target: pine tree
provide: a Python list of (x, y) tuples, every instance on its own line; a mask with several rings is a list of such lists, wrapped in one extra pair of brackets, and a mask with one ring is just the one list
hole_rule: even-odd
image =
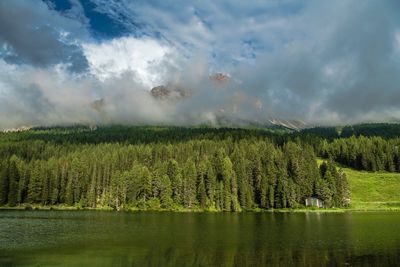
[(171, 182), (168, 176), (169, 175), (164, 174), (161, 179), (160, 197), (161, 207), (164, 208), (168, 209), (172, 207), (173, 200), (172, 199), (172, 189)]
[(268, 206), (266, 207), (271, 208), (273, 208), (275, 205), (275, 196), (274, 185), (270, 184), (269, 183), (268, 190)]
[(231, 208), (233, 211), (241, 211), (241, 208), (240, 203), (238, 197), (238, 186), (236, 173), (232, 170), (231, 187), (231, 199), (232, 203)]
[[(224, 197), (223, 204), (224, 210), (229, 211), (233, 209), (238, 210), (240, 209), (240, 206), (238, 202), (237, 195), (237, 184), (235, 174), (232, 167), (232, 163), (229, 157), (226, 156), (223, 161), (222, 172), (224, 191), (223, 195)], [(234, 189), (234, 192), (231, 190)]]
[(48, 175), (48, 171), (45, 171), (45, 172), (42, 177), (42, 183), (41, 198), (41, 202), (44, 206), (45, 205), (49, 204), (50, 192), (50, 180)]
[(260, 205), (261, 201), (261, 197), (262, 193), (261, 188), (262, 175), (261, 164), (260, 158), (258, 156), (254, 155), (252, 161), (252, 183), (254, 187), (254, 202), (258, 205)]
[(234, 171), (236, 175), (237, 181), (237, 193), (240, 206), (244, 208), (251, 209), (252, 201), (251, 202), (252, 197), (250, 196), (249, 198), (250, 193), (248, 192), (252, 189), (249, 189), (248, 184), (248, 175), (246, 171), (245, 161), (244, 157), (243, 152), (239, 146), (236, 146), (233, 153), (231, 157), (232, 159)]
[(0, 205), (5, 205), (8, 201), (9, 189), (9, 185), (8, 166), (9, 162), (4, 162), (0, 167)]
[(27, 170), (24, 162), (21, 162), (22, 167), (21, 168), (19, 172), (20, 172), (20, 178), (18, 186), (18, 197), (17, 202), (20, 203), (24, 203), (27, 201), (28, 187), (29, 178)]
[(87, 202), (89, 207), (96, 208), (97, 202), (97, 195), (96, 191), (97, 187), (97, 180), (96, 175), (97, 177), (97, 170), (96, 165), (93, 170), (93, 171), (90, 184), (89, 183), (89, 188), (87, 192), (87, 198), (86, 196)]
[(197, 198), (199, 202), (201, 208), (204, 209), (207, 207), (208, 200), (207, 197), (206, 190), (205, 186), (204, 177), (203, 175), (200, 175), (198, 179), (199, 181), (197, 187)]
[(207, 196), (210, 202), (210, 207), (215, 208), (215, 198), (217, 183), (217, 176), (215, 170), (212, 165), (210, 161), (207, 158), (205, 162), (206, 169), (205, 184)]
[(196, 178), (197, 176), (196, 167), (194, 163), (190, 158), (185, 164), (183, 182), (183, 198), (185, 207), (190, 208), (192, 208), (195, 203), (196, 197)]
[(18, 169), (16, 163), (16, 158), (12, 157), (10, 161), (9, 167), (8, 169), (9, 185), (8, 200), (8, 205), (13, 206), (17, 205), (18, 195), (18, 185), (20, 177)]
[[(74, 182), (72, 177), (68, 177), (67, 180), (65, 198), (65, 203), (70, 206), (74, 205), (75, 201), (74, 196)], [(33, 196), (32, 198), (34, 199)]]
[(178, 162), (175, 160), (170, 160), (168, 164), (167, 170), (167, 174), (171, 182), (173, 203), (180, 204), (182, 203), (182, 177), (181, 172), (179, 168)]
[(138, 164), (133, 167), (132, 172), (132, 173), (135, 178), (135, 183), (136, 187), (135, 192), (136, 192), (135, 196), (136, 200), (140, 201), (142, 206), (143, 205), (147, 205), (145, 203), (151, 198), (152, 194), (152, 177), (150, 172), (148, 168), (145, 166)]
[(53, 168), (52, 166), (53, 170), (51, 171), (50, 182), (51, 185), (50, 202), (53, 205), (59, 203), (61, 182), (60, 165), (59, 167), (58, 162), (55, 162)]
[[(41, 202), (42, 179), (41, 176), (42, 175), (41, 170), (41, 162), (39, 161), (35, 161), (31, 166), (32, 171), (31, 173), (29, 182), (28, 187), (28, 199), (30, 203), (37, 203)], [(68, 206), (70, 203), (72, 206), (72, 203), (67, 202)]]

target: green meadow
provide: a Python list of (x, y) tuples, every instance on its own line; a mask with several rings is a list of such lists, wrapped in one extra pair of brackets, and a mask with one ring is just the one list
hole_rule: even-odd
[[(400, 173), (379, 171), (381, 172), (374, 172), (362, 171), (338, 165), (338, 168), (342, 169), (345, 173), (348, 181), (351, 201), (350, 209), (353, 210), (400, 210)], [(318, 158), (317, 161), (319, 165), (325, 160)]]
[(360, 171), (348, 168), (342, 168), (347, 177), (351, 196), (351, 208), (358, 210), (379, 210), (383, 209), (388, 210), (400, 210), (400, 173), (376, 172), (372, 172)]

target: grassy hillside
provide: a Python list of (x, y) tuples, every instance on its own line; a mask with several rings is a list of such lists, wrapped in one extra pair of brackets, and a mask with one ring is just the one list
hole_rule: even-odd
[[(400, 173), (380, 172), (371, 172), (355, 170), (347, 167), (339, 166), (346, 174), (349, 185), (349, 188), (351, 200), (351, 209), (358, 210), (400, 210)], [(319, 166), (323, 161), (320, 157), (317, 161)]]
[(358, 209), (362, 210), (366, 209), (370, 210), (379, 209), (396, 209), (400, 210), (400, 173), (375, 172), (375, 173), (363, 171), (359, 171), (348, 168), (343, 168), (347, 176), (352, 200), (351, 207), (354, 209)]

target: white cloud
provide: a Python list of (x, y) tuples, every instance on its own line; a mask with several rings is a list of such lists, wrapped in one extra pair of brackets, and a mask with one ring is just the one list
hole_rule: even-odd
[[(197, 2), (160, 0), (133, 2), (129, 0), (90, 0), (97, 5), (96, 11), (104, 13), (116, 23), (122, 25), (132, 36), (97, 42), (86, 34), (78, 35), (81, 28), (88, 32), (89, 22), (78, 4), (66, 17), (49, 19), (59, 13), (39, 17), (41, 22), (58, 21), (54, 54), (48, 45), (53, 38), (29, 38), (38, 34), (35, 30), (26, 38), (25, 25), (34, 25), (31, 20), (8, 20), (19, 24), (2, 31), (13, 37), (16, 29), (25, 29), (19, 33), (21, 50), (15, 49), (16, 45), (0, 46), (0, 53), (9, 53), (8, 58), (19, 51), (29, 51), (31, 68), (14, 61), (0, 62), (0, 125), (30, 122), (40, 124), (48, 122), (101, 122), (191, 123), (214, 120), (218, 111), (223, 109), (233, 117), (241, 119), (262, 119), (271, 116), (285, 119), (294, 118), (323, 123), (357, 122), (369, 119), (399, 119), (400, 49), (400, 21), (392, 2), (379, 4), (375, 1), (364, 1), (360, 4), (353, 1), (306, 1), (255, 1), (250, 4), (238, 1)], [(176, 103), (157, 102), (144, 90), (170, 81), (193, 92), (193, 97)], [(232, 79), (226, 88), (215, 90), (207, 77), (214, 72), (230, 72)], [(101, 111), (92, 107), (93, 101), (103, 99)], [(84, 61), (81, 68), (72, 68), (70, 57), (76, 62)], [(43, 41), (32, 47), (28, 39)], [(30, 18), (31, 11), (26, 13), (22, 18)], [(48, 36), (44, 30), (40, 36)], [(64, 45), (72, 46), (68, 51)], [(71, 74), (72, 69), (80, 70)], [(83, 18), (69, 20), (78, 16)], [(86, 73), (88, 65), (90, 74)]]
[[(53, 68), (40, 69), (30, 66), (9, 64), (0, 59), (0, 129), (24, 126), (37, 126), (82, 123), (86, 124), (99, 123), (155, 123), (168, 122), (173, 123), (175, 118), (175, 107), (164, 103), (157, 102), (144, 88), (129, 77), (126, 73), (117, 78), (110, 78), (102, 82), (91, 76), (81, 76), (70, 73), (65, 66), (59, 65)], [(100, 99), (103, 104), (96, 108), (94, 102)]]
[[(134, 34), (140, 34), (140, 29), (136, 25), (141, 25), (141, 30), (145, 31), (147, 35), (156, 35), (166, 40), (186, 55), (201, 54), (208, 58), (216, 68), (238, 63), (252, 62), (255, 55), (266, 49), (272, 49), (279, 46), (286, 41), (288, 34), (293, 38), (302, 33), (294, 30), (292, 25), (296, 25), (296, 19), (303, 5), (290, 1), (269, 2), (261, 1), (256, 1), (249, 4), (238, 1), (189, 2), (180, 0), (176, 1), (133, 2), (128, 0), (91, 0), (97, 6), (96, 10), (105, 14), (128, 29), (132, 29)], [(280, 15), (280, 12), (287, 12), (287, 15)]]
[(395, 42), (396, 40), (395, 49), (395, 53), (397, 53), (397, 54), (400, 58), (400, 30), (396, 32), (395, 35)]
[(112, 78), (121, 77), (121, 75), (127, 72), (133, 72), (136, 82), (141, 82), (144, 86), (151, 87), (159, 84), (162, 78), (161, 73), (157, 73), (155, 70), (158, 66), (165, 63), (173, 52), (171, 48), (161, 44), (153, 39), (145, 38), (139, 39), (132, 37), (124, 37), (101, 43), (85, 43), (82, 45), (84, 53), (89, 63), (90, 72), (101, 81)]

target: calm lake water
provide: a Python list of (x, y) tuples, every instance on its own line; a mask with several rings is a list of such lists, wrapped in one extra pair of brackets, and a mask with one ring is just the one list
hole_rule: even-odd
[(400, 213), (391, 212), (319, 213), (162, 213), (141, 212), (135, 213), (84, 211), (0, 211), (0, 266), (181, 266), (333, 266), (400, 266)]

